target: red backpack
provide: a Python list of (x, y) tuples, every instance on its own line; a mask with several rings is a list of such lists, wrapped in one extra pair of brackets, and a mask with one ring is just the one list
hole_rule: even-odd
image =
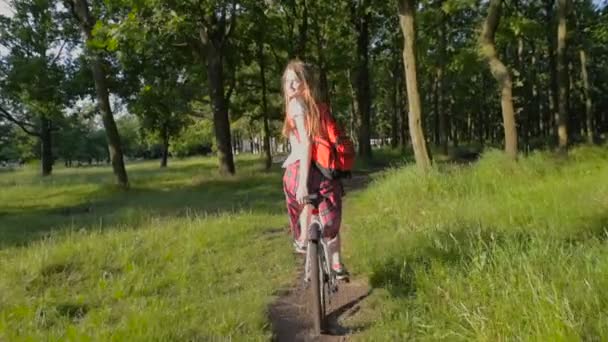
[(354, 165), (355, 159), (355, 154), (354, 145), (351, 139), (339, 128), (337, 123), (331, 114), (329, 107), (325, 104), (319, 103), (318, 106), (321, 122), (321, 126), (322, 136), (314, 137), (311, 146), (311, 150), (312, 160), (324, 176), (331, 179), (347, 178), (351, 176), (351, 171)]

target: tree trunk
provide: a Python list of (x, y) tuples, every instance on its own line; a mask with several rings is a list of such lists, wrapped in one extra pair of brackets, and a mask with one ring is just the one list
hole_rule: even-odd
[[(372, 152), (370, 140), (371, 138), (371, 120), (370, 116), (371, 104), (371, 98), (369, 72), (369, 26), (372, 16), (368, 13), (360, 15), (354, 15), (355, 26), (357, 37), (356, 74), (356, 99), (359, 117), (358, 137), (359, 143), (359, 154), (361, 158), (370, 160), (372, 156)], [(358, 5), (364, 7), (368, 5), (364, 0), (365, 3)]]
[(330, 100), (330, 94), (327, 73), (327, 69), (325, 56), (324, 49), (324, 45), (320, 30), (321, 30), (317, 22), (315, 33), (317, 49), (318, 60), (319, 74), (319, 92), (320, 100), (325, 103), (329, 106), (331, 105)]
[(524, 50), (525, 48), (523, 36), (521, 34), (517, 36), (517, 62), (516, 67), (518, 71), (518, 75), (516, 79), (520, 86), (516, 91), (517, 107), (517, 112), (516, 114), (519, 120), (518, 141), (523, 142), (523, 147), (519, 147), (524, 151), (528, 151), (529, 147), (529, 139), (531, 127), (530, 126), (530, 118), (532, 112), (529, 108), (530, 101), (534, 99), (529, 91), (529, 83), (526, 77), (524, 77), (524, 68), (527, 69), (528, 73), (534, 73), (534, 63), (532, 63), (526, 68), (525, 63)]
[(47, 176), (51, 175), (52, 171), (53, 164), (52, 143), (51, 125), (51, 121), (45, 117), (43, 115), (40, 119), (40, 132), (41, 154), (41, 172), (42, 176)]
[[(103, 124), (105, 129), (111, 163), (119, 185), (123, 188), (128, 188), (129, 184), (127, 174), (124, 163), (124, 160), (120, 137), (112, 112), (109, 99), (109, 95), (108, 84), (103, 66), (104, 62), (102, 56), (89, 50), (88, 57), (95, 84), (97, 101), (102, 115)], [(96, 21), (90, 14), (87, 0), (72, 0), (67, 2), (71, 9), (73, 14), (78, 21), (82, 32), (87, 44), (93, 39), (92, 30)]]
[(355, 132), (360, 124), (358, 121), (357, 115), (359, 111), (359, 107), (356, 98), (356, 93), (353, 84), (350, 70), (347, 70), (347, 76), (350, 95), (351, 111), (349, 129), (350, 133), (349, 134), (352, 138), (356, 140), (356, 144), (359, 145), (358, 136), (356, 136)]
[(166, 168), (167, 166), (168, 157), (169, 151), (169, 144), (170, 140), (169, 131), (167, 125), (165, 124), (163, 128), (161, 133), (162, 135), (162, 152), (160, 168)]
[(437, 113), (439, 121), (439, 143), (442, 153), (446, 155), (448, 154), (448, 141), (447, 114), (444, 104), (445, 103), (444, 96), (444, 90), (445, 86), (444, 81), (444, 67), (446, 62), (447, 38), (447, 16), (443, 10), (441, 10), (440, 45), (440, 60), (437, 72)]
[(586, 119), (586, 124), (587, 142), (592, 145), (594, 141), (593, 115), (592, 108), (592, 100), (590, 96), (590, 90), (588, 77), (587, 70), (587, 60), (585, 51), (582, 48), (579, 52), (581, 67), (581, 74), (583, 85), (583, 91), (585, 107)]
[[(302, 0), (303, 11), (302, 14), (302, 21), (299, 26), (298, 31), (299, 36), (298, 37), (298, 43), (295, 54), (295, 56), (303, 60), (306, 58), (306, 48), (308, 37), (307, 32), (308, 34), (308, 8), (306, 0)], [(297, 2), (293, 5), (297, 7)]]
[(403, 90), (405, 87), (403, 76), (403, 73), (399, 72), (397, 76), (398, 82), (398, 89), (399, 109), (400, 119), (399, 130), (400, 146), (404, 151), (407, 146), (408, 129), (407, 125), (408, 123), (407, 116), (407, 97), (403, 95)]
[(419, 168), (427, 172), (431, 167), (431, 161), (427, 148), (422, 125), (422, 113), (420, 97), (418, 89), (415, 40), (415, 11), (416, 9), (414, 0), (400, 0), (399, 5), (399, 12), (400, 24), (404, 37), (403, 61), (404, 61), (409, 108), (409, 129), (416, 162)]
[(557, 72), (555, 46), (554, 22), (553, 17), (555, 0), (547, 0), (545, 4), (547, 36), (550, 82), (549, 87), (548, 106), (549, 114), (544, 123), (545, 129), (548, 135), (554, 134), (554, 122), (557, 122), (558, 116), (557, 112), (558, 100)]
[(558, 0), (558, 6), (557, 13), (558, 19), (557, 42), (557, 72), (558, 94), (558, 145), (561, 151), (565, 151), (568, 144), (568, 131), (567, 127), (568, 117), (568, 90), (569, 88), (567, 64), (566, 57), (566, 42), (567, 28), (566, 19), (569, 2), (568, 0)]
[[(431, 91), (426, 93), (431, 95), (430, 102), (432, 102), (433, 108), (433, 112), (432, 110), (434, 120), (431, 120), (430, 124), (432, 125), (433, 129), (433, 134), (430, 135), (433, 137), (433, 142), (436, 146), (440, 146), (441, 136), (440, 138), (439, 123), (439, 96), (438, 92), (439, 74), (439, 68), (437, 68), (432, 81), (431, 87)], [(421, 87), (424, 89), (424, 85)]]
[[(216, 39), (219, 33), (215, 32), (212, 34), (206, 32), (207, 28), (201, 30), (201, 41), (205, 47), (206, 57), (207, 76), (213, 110), (214, 130), (217, 146), (217, 150), (219, 166), (219, 172), (223, 175), (235, 173), (235, 169), (232, 150), (232, 145), (227, 103), (224, 91), (223, 58), (223, 51), (224, 41), (218, 42), (210, 39), (209, 35)], [(222, 37), (217, 39), (226, 39)], [(221, 32), (222, 36), (225, 33)]]
[(270, 142), (270, 134), (267, 103), (267, 93), (265, 73), (264, 43), (262, 37), (258, 41), (258, 61), (260, 69), (260, 77), (262, 89), (262, 107), (264, 138), (265, 166), (266, 170), (270, 170), (272, 163), (272, 156)]
[(399, 72), (399, 62), (400, 61), (396, 60), (391, 77), (393, 79), (392, 100), (393, 109), (391, 115), (391, 147), (394, 149), (398, 147), (399, 143), (399, 135), (398, 137), (399, 129), (399, 117), (400, 113), (399, 96), (399, 80), (397, 76)]
[(498, 83), (501, 89), (501, 104), (504, 130), (505, 140), (505, 152), (513, 159), (517, 159), (517, 135), (513, 105), (512, 90), (512, 81), (509, 72), (505, 66), (500, 60), (497, 55), (494, 40), (495, 33), (500, 21), (501, 0), (491, 0), (489, 5), (488, 14), (483, 26), (480, 40), (482, 53), (487, 60), (491, 71)]

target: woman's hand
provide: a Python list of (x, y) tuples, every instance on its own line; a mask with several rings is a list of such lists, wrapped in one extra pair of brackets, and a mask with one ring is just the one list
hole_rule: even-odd
[(296, 191), (296, 199), (298, 203), (302, 205), (306, 204), (306, 198), (308, 195), (308, 190), (306, 184), (299, 184)]

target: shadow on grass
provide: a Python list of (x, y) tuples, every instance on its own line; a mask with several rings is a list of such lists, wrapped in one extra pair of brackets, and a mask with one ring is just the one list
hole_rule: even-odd
[[(129, 191), (122, 191), (110, 186), (100, 187), (96, 190), (82, 195), (69, 189), (57, 192), (53, 196), (66, 196), (71, 195), (69, 204), (45, 207), (46, 203), (37, 201), (40, 205), (7, 206), (5, 210), (0, 210), (0, 248), (27, 244), (42, 238), (52, 231), (60, 231), (74, 229), (102, 229), (113, 227), (139, 228), (148, 224), (151, 218), (192, 217), (246, 211), (276, 214), (284, 212), (281, 178), (281, 170), (277, 167), (269, 172), (253, 170), (257, 165), (257, 160), (246, 160), (238, 162), (245, 175), (221, 178), (216, 176), (207, 177), (209, 172), (205, 165), (187, 165), (173, 169), (159, 170), (138, 170), (131, 173), (134, 184)], [(94, 175), (84, 175), (89, 183), (100, 180)], [(171, 178), (165, 174), (175, 174), (177, 183), (171, 185)], [(81, 184), (83, 178), (78, 178), (77, 184)], [(157, 176), (162, 178), (155, 184)], [(196, 170), (202, 170), (199, 177)]]
[(357, 297), (345, 304), (331, 312), (327, 318), (329, 326), (329, 331), (331, 336), (347, 336), (360, 331), (366, 330), (372, 324), (359, 324), (355, 326), (349, 327), (344, 326), (339, 322), (339, 318), (345, 314), (350, 310), (356, 309), (350, 315), (354, 314), (358, 311), (357, 306), (371, 294), (371, 290), (370, 290), (364, 294)]
[(538, 244), (548, 240), (557, 247), (570, 248), (576, 248), (592, 241), (603, 243), (608, 240), (608, 216), (604, 217), (587, 218), (586, 223), (573, 231), (555, 232), (546, 231), (532, 232), (520, 230), (505, 231), (487, 227), (480, 227), (473, 224), (469, 225), (463, 225), (457, 229), (450, 231), (438, 231), (429, 236), (421, 236), (417, 239), (413, 239), (408, 245), (410, 249), (402, 249), (403, 253), (396, 253), (374, 266), (370, 278), (370, 285), (374, 288), (386, 288), (393, 297), (411, 298), (416, 296), (417, 288), (417, 276), (431, 272), (434, 266), (440, 264), (465, 273), (471, 270), (493, 262), (495, 251), (500, 248), (509, 248), (521, 253), (526, 253), (532, 248), (532, 244)]
[[(282, 168), (276, 163), (270, 171), (263, 171), (263, 163), (258, 157), (246, 156), (237, 160), (237, 176), (217, 177), (215, 159), (195, 159), (171, 163), (167, 169), (161, 169), (150, 163), (135, 163), (128, 166), (131, 185), (130, 191), (122, 191), (110, 184), (114, 181), (111, 171), (108, 167), (102, 168), (64, 169), (58, 171), (51, 177), (42, 179), (35, 176), (26, 175), (8, 182), (18, 182), (14, 186), (27, 185), (27, 191), (39, 191), (16, 198), (15, 202), (0, 206), (0, 248), (25, 245), (45, 237), (50, 233), (71, 230), (99, 230), (113, 227), (138, 228), (147, 226), (152, 218), (171, 218), (192, 217), (244, 211), (277, 214), (286, 213), (282, 188)], [(361, 178), (404, 158), (397, 151), (380, 151), (376, 153), (374, 161), (365, 167), (358, 167), (353, 173)], [(345, 182), (349, 189), (364, 186), (365, 178)]]

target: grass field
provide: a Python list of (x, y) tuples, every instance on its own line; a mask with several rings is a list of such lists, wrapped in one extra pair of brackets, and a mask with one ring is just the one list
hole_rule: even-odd
[[(139, 341), (200, 340), (270, 340), (267, 307), (277, 293), (295, 280), (296, 259), (289, 247), (279, 168), (264, 173), (256, 157), (240, 156), (237, 163), (238, 176), (223, 178), (216, 175), (215, 158), (199, 158), (170, 162), (169, 169), (159, 170), (156, 162), (132, 164), (128, 169), (133, 189), (126, 192), (113, 188), (110, 168), (57, 169), (51, 178), (40, 179), (33, 170), (0, 173), (0, 341), (43, 340), (135, 340)], [(539, 340), (608, 340), (608, 235), (608, 152), (605, 148), (576, 148), (567, 160), (545, 153), (532, 155), (513, 164), (496, 151), (487, 153), (472, 166), (442, 165), (425, 177), (408, 164), (376, 174), (369, 188), (348, 194), (345, 210), (346, 261), (352, 273), (368, 279), (374, 289), (350, 324), (363, 328), (354, 338), (366, 341), (423, 340)], [(394, 152), (379, 154), (381, 163), (404, 159)]]
[(57, 169), (51, 178), (41, 179), (32, 171), (0, 174), (0, 341), (39, 340), (159, 341), (180, 340), (268, 340), (270, 336), (265, 308), (278, 290), (290, 284), (295, 274), (295, 258), (291, 253), (284, 229), (286, 225), (279, 170), (262, 173), (258, 160), (252, 157), (245, 157), (238, 160), (238, 176), (225, 178), (216, 175), (215, 159), (194, 159), (175, 162), (166, 170), (159, 170), (156, 162), (136, 164), (128, 168), (132, 183), (131, 191), (123, 192), (111, 186), (113, 179), (109, 168)]
[(572, 152), (569, 161), (547, 154), (535, 154), (513, 165), (501, 153), (490, 152), (472, 167), (445, 166), (428, 176), (420, 176), (413, 168), (395, 169), (383, 174), (364, 192), (352, 198), (346, 212), (350, 229), (346, 237), (348, 259), (353, 269), (369, 278), (374, 290), (360, 316), (363, 324), (371, 322), (361, 335), (360, 340), (379, 341), (397, 340), (496, 341), (528, 340), (547, 341), (608, 340), (608, 233), (608, 150), (596, 148), (579, 148)]

